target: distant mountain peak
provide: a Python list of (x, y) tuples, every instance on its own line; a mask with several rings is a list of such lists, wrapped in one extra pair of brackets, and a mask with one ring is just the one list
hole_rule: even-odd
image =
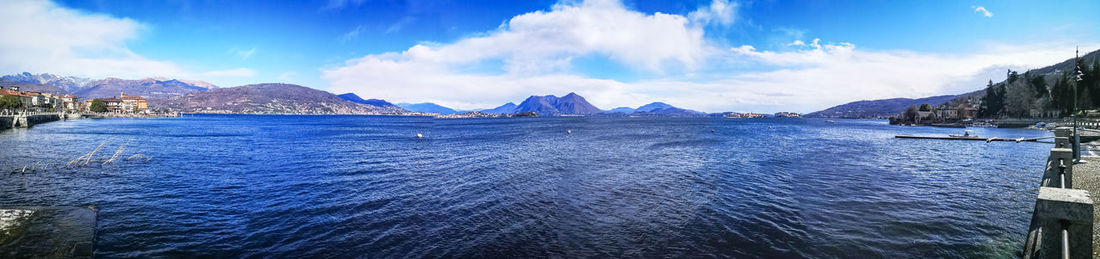
[(641, 112), (650, 112), (655, 110), (671, 108), (677, 108), (673, 106), (666, 103), (660, 102), (653, 102), (639, 107), (634, 111)]
[(514, 114), (517, 106), (514, 102), (509, 102), (505, 104), (491, 109), (483, 109), (478, 111), (484, 113), (489, 114)]
[(451, 108), (429, 102), (425, 102), (421, 103), (401, 103), (395, 104), (398, 106), (407, 110), (415, 112), (431, 113), (444, 114), (455, 114), (459, 112)]
[(590, 104), (581, 96), (572, 92), (561, 98), (559, 98), (553, 95), (539, 96), (532, 95), (517, 106), (515, 112), (534, 112), (540, 115), (556, 116), (557, 115), (587, 115), (601, 112), (601, 110)]
[(365, 100), (353, 93), (344, 93), (336, 96), (344, 100), (359, 104), (372, 106), (384, 109), (391, 110), (400, 110), (404, 111), (404, 109), (397, 106), (387, 101), (380, 99), (367, 99)]

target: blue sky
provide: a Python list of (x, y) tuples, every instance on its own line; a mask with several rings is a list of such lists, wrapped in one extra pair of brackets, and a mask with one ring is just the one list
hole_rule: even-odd
[(383, 98), (396, 102), (430, 101), (461, 109), (486, 108), (533, 95), (579, 93), (603, 109), (662, 101), (703, 111), (812, 111), (843, 102), (865, 99), (955, 94), (981, 88), (986, 80), (1003, 78), (1004, 70), (1033, 68), (1069, 58), (1077, 44), (1087, 51), (1098, 49), (1100, 1), (693, 1), (424, 1), (372, 0), (312, 1), (11, 1), (0, 4), (0, 15), (19, 22), (0, 24), (0, 32), (24, 38), (0, 40), (0, 72), (7, 74), (25, 71), (79, 76), (135, 78), (161, 76), (210, 81), (223, 87), (265, 82), (291, 82), (337, 93), (354, 92), (367, 98)]

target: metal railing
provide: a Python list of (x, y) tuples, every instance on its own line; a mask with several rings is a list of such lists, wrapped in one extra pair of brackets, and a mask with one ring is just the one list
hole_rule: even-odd
[(1056, 140), (1050, 154), (1040, 186), (1034, 212), (1024, 248), (1024, 258), (1091, 258), (1093, 237), (1093, 203), (1087, 190), (1074, 189), (1074, 173), (1073, 150), (1068, 147), (1067, 140), (1071, 137), (1070, 128), (1060, 127), (1055, 130)]

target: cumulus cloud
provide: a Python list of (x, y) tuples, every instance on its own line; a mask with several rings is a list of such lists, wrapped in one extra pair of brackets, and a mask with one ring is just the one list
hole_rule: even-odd
[(713, 0), (710, 5), (699, 9), (688, 14), (688, 17), (694, 22), (701, 24), (709, 24), (714, 23), (724, 25), (730, 25), (734, 23), (737, 12), (738, 3), (724, 0)]
[[(785, 111), (808, 112), (855, 100), (956, 94), (979, 89), (1007, 68), (1020, 70), (1052, 64), (1065, 59), (1072, 50), (1071, 44), (1053, 44), (1025, 46), (988, 46), (985, 52), (967, 55), (948, 55), (903, 51), (861, 50), (854, 44), (821, 40), (793, 41), (783, 50), (761, 50), (749, 45), (732, 47), (705, 40), (703, 28), (694, 20), (699, 11), (684, 16), (658, 13), (646, 14), (627, 9), (618, 1), (589, 1), (580, 3), (555, 5), (550, 11), (533, 12), (515, 16), (496, 30), (448, 44), (440, 43), (417, 44), (404, 51), (367, 55), (320, 71), (335, 93), (353, 92), (360, 95), (400, 102), (429, 101), (460, 109), (489, 108), (508, 102), (520, 101), (530, 95), (579, 93), (598, 107), (636, 106), (655, 101), (663, 101), (682, 107), (710, 112), (731, 111)], [(573, 59), (598, 56), (651, 76), (628, 82), (583, 76), (570, 72)], [(701, 9), (719, 9), (712, 5)]]
[(992, 17), (993, 15), (993, 13), (992, 12), (987, 10), (985, 7), (981, 6), (972, 6), (972, 9), (974, 9), (974, 12), (980, 13), (982, 16), (987, 17)]
[[(545, 83), (554, 80), (568, 80), (572, 84), (593, 86), (608, 82), (564, 74), (573, 58), (589, 55), (596, 55), (644, 71), (661, 73), (665, 67), (693, 70), (713, 50), (706, 45), (701, 28), (689, 25), (690, 21), (684, 16), (658, 13), (649, 15), (628, 10), (619, 1), (599, 0), (573, 4), (556, 4), (550, 12), (538, 11), (515, 16), (497, 30), (483, 36), (467, 38), (451, 44), (418, 44), (405, 51), (371, 55), (347, 61), (344, 66), (322, 70), (324, 77), (335, 91), (370, 93), (376, 96), (408, 101), (415, 94), (446, 103), (442, 100), (478, 99), (482, 96), (497, 96), (493, 101), (502, 99), (501, 93), (508, 93), (507, 98), (516, 98), (539, 90), (562, 91), (561, 82)], [(463, 69), (487, 61), (499, 61), (504, 74), (492, 75), (460, 73)], [(434, 93), (440, 93), (439, 97), (425, 96)], [(487, 101), (476, 104), (487, 105)]]
[(980, 89), (986, 81), (1003, 79), (1004, 69), (1024, 70), (1056, 63), (1068, 58), (1073, 46), (1068, 44), (1014, 47), (1006, 46), (990, 46), (988, 52), (965, 55), (942, 55), (903, 51), (862, 51), (848, 43), (822, 44), (815, 40), (816, 46), (807, 49), (785, 52), (758, 51), (747, 45), (730, 49), (733, 58), (742, 58), (763, 65), (773, 65), (780, 68), (772, 71), (738, 74), (716, 83), (729, 86), (725, 90), (763, 98), (748, 98), (738, 100), (750, 106), (775, 106), (777, 110), (784, 107), (801, 111), (811, 111), (846, 102), (865, 99), (876, 99), (902, 97), (921, 97), (944, 94), (956, 94)]
[(183, 78), (197, 76), (203, 73), (188, 71), (171, 62), (149, 59), (133, 52), (125, 45), (127, 41), (136, 39), (141, 31), (149, 30), (148, 26), (127, 18), (117, 18), (104, 15), (84, 13), (68, 9), (47, 1), (12, 0), (0, 2), (0, 16), (5, 20), (0, 25), (0, 35), (8, 35), (0, 38), (0, 72), (13, 73), (26, 71), (33, 72), (45, 72), (76, 76), (99, 77), (142, 78), (152, 76), (162, 76)]

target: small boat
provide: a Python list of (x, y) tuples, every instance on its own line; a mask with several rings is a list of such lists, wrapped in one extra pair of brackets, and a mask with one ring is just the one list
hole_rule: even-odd
[(834, 124), (837, 123), (833, 120), (826, 120), (826, 123)]
[(950, 134), (947, 136), (951, 137), (956, 138), (977, 138), (978, 136), (979, 135), (972, 134), (971, 135), (969, 130), (965, 130), (963, 134)]

